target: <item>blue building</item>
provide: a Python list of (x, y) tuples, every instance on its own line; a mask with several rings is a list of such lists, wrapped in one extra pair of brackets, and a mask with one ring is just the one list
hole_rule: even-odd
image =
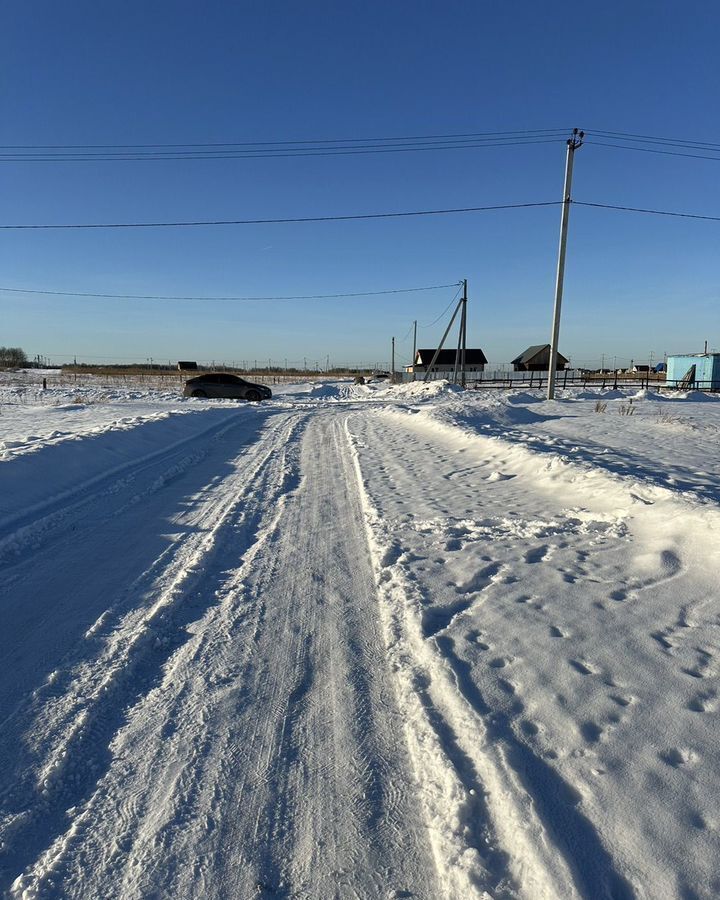
[(681, 386), (687, 388), (692, 388), (720, 390), (720, 353), (699, 353), (668, 356), (667, 365), (666, 383), (670, 386)]

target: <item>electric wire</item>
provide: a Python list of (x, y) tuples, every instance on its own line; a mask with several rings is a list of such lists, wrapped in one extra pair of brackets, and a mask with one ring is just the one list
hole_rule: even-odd
[(720, 156), (716, 156), (693, 153), (686, 153), (679, 150), (664, 150), (646, 147), (638, 147), (626, 145), (601, 142), (586, 138), (585, 143), (592, 146), (599, 147), (608, 148), (663, 155), (720, 161)]
[(139, 300), (219, 302), (223, 301), (285, 301), (334, 299), (364, 297), (433, 291), (455, 287), (457, 283), (387, 290), (326, 294), (280, 296), (182, 296), (160, 295), (138, 295), (48, 290), (30, 289), (7, 287), (0, 287), (0, 292), (39, 295), (61, 296), (81, 298)]
[[(61, 230), (159, 228), (226, 226), (278, 224), (295, 224), (419, 217), (504, 210), (549, 207), (562, 205), (564, 201), (554, 201), (532, 202), (469, 207), (362, 214), (354, 214), (331, 216), (295, 217), (266, 219), (224, 220), (210, 220), (136, 223), (76, 223), (54, 224), (8, 224), (0, 225), (0, 230)], [(599, 203), (587, 201), (571, 200), (576, 205), (700, 220), (720, 221), (718, 216)]]
[[(400, 340), (396, 343), (402, 344), (407, 340), (408, 340), (411, 333), (413, 329), (413, 323), (411, 323), (406, 333), (403, 338), (399, 339)], [(448, 285), (448, 287), (453, 286), (455, 285)]]
[(457, 301), (460, 295), (462, 288), (462, 283), (458, 288), (456, 293), (450, 302), (440, 315), (434, 320), (431, 323), (419, 325), (418, 328), (428, 328), (433, 326), (442, 319), (451, 308)]
[(278, 141), (180, 143), (138, 144), (105, 144), (35, 145), (0, 145), (0, 149), (110, 149), (114, 148), (135, 149), (202, 148), (211, 147), (267, 147), (289, 145), (320, 144), (339, 144), (369, 142), (444, 140), (464, 138), (492, 138), (556, 134), (563, 134), (570, 129), (561, 128), (491, 132), (476, 132), (443, 134), (413, 135), (332, 139), (316, 138), (308, 140)]
[(371, 220), (442, 215), (512, 209), (547, 207), (561, 205), (563, 201), (546, 201), (540, 202), (501, 204), (485, 206), (361, 214), (234, 220), (212, 220), (130, 223), (76, 223), (54, 224), (10, 224), (0, 225), (0, 230), (47, 230), (157, 228), (254, 225), (269, 224), (291, 224), (325, 222)]
[(682, 212), (633, 207), (576, 200), (572, 200), (573, 205), (614, 210), (656, 215), (660, 216), (712, 221), (720, 222), (720, 216), (714, 216)]
[(628, 139), (637, 142), (659, 143), (674, 146), (686, 146), (690, 148), (707, 149), (720, 149), (720, 143), (715, 142), (695, 141), (682, 138), (671, 138), (632, 133), (587, 129), (586, 134), (591, 136), (595, 135), (615, 139)]
[(400, 145), (360, 146), (302, 149), (221, 152), (217, 151), (145, 153), (108, 153), (98, 154), (84, 153), (62, 154), (0, 154), (0, 162), (98, 162), (212, 160), (249, 159), (266, 159), (341, 156), (417, 152), (430, 152), (451, 150), (486, 149), (497, 147), (512, 147), (562, 142), (561, 135), (533, 140), (515, 139), (511, 141), (481, 142), (458, 142), (439, 144), (404, 146)]

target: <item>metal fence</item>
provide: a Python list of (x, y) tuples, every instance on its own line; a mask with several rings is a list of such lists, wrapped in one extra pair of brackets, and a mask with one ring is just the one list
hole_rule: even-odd
[[(712, 392), (720, 392), (720, 381), (703, 381), (667, 380), (664, 373), (609, 373), (601, 374), (580, 372), (576, 370), (567, 370), (557, 373), (556, 384), (557, 388), (584, 388), (609, 389), (628, 388), (666, 390), (698, 390)], [(470, 389), (490, 388), (519, 389), (540, 389), (547, 387), (548, 371), (543, 372), (531, 372), (483, 373), (467, 383)]]

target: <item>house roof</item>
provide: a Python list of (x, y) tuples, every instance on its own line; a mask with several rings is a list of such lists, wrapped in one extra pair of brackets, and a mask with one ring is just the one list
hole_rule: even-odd
[[(521, 354), (511, 361), (513, 364), (518, 363), (526, 364), (531, 362), (534, 357), (535, 357), (545, 350), (550, 350), (550, 344), (543, 344), (541, 345), (533, 345), (529, 347)], [(565, 362), (569, 362), (562, 354), (558, 352), (558, 358)]]
[[(465, 352), (465, 362), (466, 366), (483, 365), (487, 363), (487, 359), (481, 348), (467, 348)], [(442, 349), (435, 364), (442, 366), (454, 366), (456, 357), (456, 349)], [(436, 351), (436, 349), (418, 349), (416, 352), (416, 365), (429, 366)]]

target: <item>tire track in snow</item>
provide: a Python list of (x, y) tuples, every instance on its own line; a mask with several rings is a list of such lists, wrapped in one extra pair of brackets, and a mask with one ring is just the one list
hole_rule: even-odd
[(208, 561), (203, 579), (218, 600), (193, 626), (194, 637), (175, 649), (162, 670), (162, 678), (136, 702), (111, 744), (112, 762), (73, 824), (37, 863), (25, 882), (29, 891), (48, 896), (150, 896), (159, 892), (183, 897), (298, 896), (385, 897), (393, 889), (429, 899), (437, 896), (432, 865), (412, 798), (415, 789), (397, 731), (399, 715), (376, 624), (375, 585), (340, 416), (325, 412), (296, 435), (282, 479), (257, 480), (248, 500), (267, 512), (261, 538), (241, 560)]
[[(139, 594), (149, 597), (149, 606), (124, 614), (121, 600), (119, 616), (110, 615), (92, 635), (89, 658), (86, 647), (54, 677), (48, 687), (37, 690), (28, 707), (21, 707), (2, 729), (13, 743), (32, 721), (31, 741), (21, 770), (8, 779), (0, 799), (9, 816), (8, 836), (3, 840), (3, 867), (25, 868), (41, 847), (52, 843), (53, 832), (59, 834), (60, 845), (76, 836), (80, 827), (75, 822), (65, 834), (65, 809), (77, 806), (91, 792), (113, 760), (109, 747), (112, 737), (124, 721), (126, 708), (151, 687), (168, 658), (189, 639), (188, 626), (203, 616), (208, 606), (217, 602), (213, 591), (202, 590), (204, 580), (229, 542), (232, 559), (251, 546), (266, 510), (252, 499), (260, 483), (275, 479), (282, 494), (285, 473), (274, 474), (284, 446), (301, 423), (298, 417), (286, 417), (281, 426), (270, 430), (271, 440), (257, 444), (234, 465), (242, 480), (227, 478), (203, 500), (204, 510), (198, 515), (198, 524), (205, 527), (190, 531), (178, 545), (168, 550), (161, 562), (142, 575), (126, 593), (130, 598)], [(29, 878), (15, 887), (32, 895), (34, 878)], [(1, 751), (3, 759), (13, 758), (7, 745)], [(41, 861), (40, 869), (53, 866)], [(50, 857), (59, 855), (51, 846)], [(237, 547), (238, 535), (245, 537)]]
[[(23, 507), (22, 513), (6, 518), (0, 525), (0, 562), (7, 564), (27, 549), (37, 550), (46, 536), (57, 532), (66, 520), (77, 516), (83, 508), (121, 491), (146, 471), (160, 464), (164, 471), (153, 488), (158, 489), (171, 477), (175, 477), (206, 456), (208, 441), (217, 438), (237, 428), (239, 413), (235, 412), (201, 430), (141, 456), (99, 471), (95, 475), (70, 485), (48, 499)], [(96, 438), (89, 436), (83, 442), (83, 451), (93, 450), (95, 455), (101, 458), (102, 446), (96, 447), (90, 446)], [(130, 442), (137, 437), (133, 430), (122, 435)], [(188, 454), (187, 450), (197, 443), (201, 444), (199, 449)], [(178, 459), (172, 466), (168, 465), (169, 459)], [(49, 465), (54, 464), (50, 456)]]

